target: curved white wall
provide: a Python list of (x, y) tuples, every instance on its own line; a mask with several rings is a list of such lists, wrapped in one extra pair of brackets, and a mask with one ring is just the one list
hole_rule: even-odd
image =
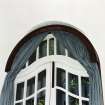
[(104, 67), (105, 61), (105, 47), (104, 43), (105, 38), (104, 33), (105, 35), (105, 1), (103, 0), (0, 0), (0, 91), (6, 74), (5, 75), (4, 70), (6, 63), (7, 59), (15, 45), (18, 43), (21, 38), (22, 38), (34, 27), (42, 23), (53, 21), (59, 21), (67, 23), (72, 25), (80, 29), (90, 40), (96, 49), (100, 59), (102, 72), (102, 76), (104, 93), (104, 101), (105, 99), (105, 83), (104, 85), (105, 77), (105, 65)]

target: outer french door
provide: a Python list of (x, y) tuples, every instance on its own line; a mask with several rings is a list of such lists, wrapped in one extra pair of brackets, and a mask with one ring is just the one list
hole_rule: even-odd
[[(89, 93), (88, 95), (89, 91), (89, 84), (88, 75), (86, 71), (87, 70), (83, 70), (79, 68), (78, 68), (65, 64), (61, 62), (54, 62), (53, 66), (54, 72), (52, 69), (52, 76), (54, 76), (54, 81), (51, 82), (54, 82), (54, 85), (51, 90), (51, 101), (50, 105), (89, 105)], [(76, 64), (75, 66), (77, 66)]]

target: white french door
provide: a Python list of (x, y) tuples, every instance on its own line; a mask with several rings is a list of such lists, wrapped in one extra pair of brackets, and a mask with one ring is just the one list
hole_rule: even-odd
[(87, 72), (81, 68), (82, 69), (74, 67), (77, 66), (77, 65), (70, 67), (70, 65), (65, 64), (61, 62), (56, 62), (55, 60), (54, 65), (55, 66), (54, 69), (55, 69), (54, 76), (55, 80), (54, 78), (54, 87), (50, 90), (52, 90), (51, 93), (51, 99), (50, 105), (52, 105), (51, 103), (53, 103), (53, 105), (85, 105), (89, 105), (89, 81)]
[(51, 63), (48, 63), (44, 64), (32, 67), (33, 68), (29, 68), (25, 71), (20, 72), (15, 81), (15, 94), (14, 105), (48, 105), (50, 104), (50, 100), (51, 86), (50, 87), (51, 81), (51, 71), (50, 73), (51, 67)]

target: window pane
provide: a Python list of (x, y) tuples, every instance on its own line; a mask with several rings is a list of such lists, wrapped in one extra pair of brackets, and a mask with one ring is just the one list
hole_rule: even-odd
[(67, 87), (66, 86), (66, 75), (65, 70), (61, 69), (62, 68), (57, 68), (57, 86), (59, 86), (63, 88)]
[(49, 55), (54, 55), (54, 38), (53, 38), (49, 40)]
[(83, 77), (81, 78), (82, 82), (81, 80), (82, 84), (82, 95), (83, 97), (87, 97), (88, 99), (89, 95), (89, 78), (85, 77)]
[(69, 105), (79, 105), (79, 99), (74, 98), (70, 96), (69, 97)]
[(34, 98), (30, 99), (26, 101), (26, 105), (34, 105)]
[(66, 105), (66, 96), (64, 92), (58, 89), (56, 91), (56, 105)]
[(46, 70), (43, 71), (38, 74), (38, 89), (40, 89), (46, 86)]
[(27, 91), (26, 96), (29, 96), (33, 94), (35, 89), (35, 77), (31, 78), (31, 79), (27, 81)]
[(69, 91), (77, 95), (79, 95), (78, 86), (78, 76), (74, 75), (69, 73), (68, 76), (68, 87)]
[(18, 104), (14, 104), (17, 105), (23, 105), (23, 103), (16, 103)]
[(71, 53), (68, 49), (69, 53), (68, 51), (68, 57), (75, 59), (77, 59), (73, 56), (72, 51)]
[(41, 44), (39, 46), (39, 58), (46, 56), (47, 56), (47, 41), (45, 41), (41, 42)]
[(36, 59), (36, 52), (35, 50), (31, 56), (30, 55), (29, 61), (29, 65), (33, 63)]
[(43, 91), (39, 93), (37, 97), (37, 105), (45, 105), (45, 91)]
[(87, 101), (82, 101), (82, 105), (89, 105), (89, 102)]
[(24, 87), (24, 82), (18, 84), (17, 85), (16, 98), (16, 100), (20, 100), (23, 99)]
[(25, 63), (21, 68), (21, 69), (25, 69), (26, 65)]
[(57, 41), (57, 55), (65, 55), (65, 49), (62, 45), (62, 44), (58, 42), (58, 39)]

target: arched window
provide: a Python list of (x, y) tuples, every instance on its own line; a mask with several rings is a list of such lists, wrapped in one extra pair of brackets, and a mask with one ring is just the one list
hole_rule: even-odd
[[(32, 54), (26, 63), (26, 67), (18, 74), (15, 80), (15, 92), (16, 96), (14, 101), (14, 105), (34, 105), (35, 102), (35, 105), (49, 105), (48, 101), (53, 104), (56, 105), (88, 105), (89, 99), (89, 77), (86, 71), (82, 66), (81, 64), (77, 63), (78, 62), (74, 59), (68, 56), (68, 49), (64, 48), (63, 47), (64, 53), (59, 52), (61, 51), (61, 50), (59, 46), (62, 46), (57, 41), (53, 34), (50, 33), (44, 38), (37, 48)], [(43, 63), (39, 62), (42, 61)], [(49, 81), (49, 82), (47, 81), (48, 79)]]
[[(7, 89), (7, 93), (4, 92), (2, 96), (6, 95), (5, 99), (0, 99), (2, 103), (2, 105), (103, 105), (102, 102), (101, 85), (101, 81), (99, 67), (99, 62), (95, 51), (92, 45), (84, 37), (80, 37), (81, 33), (72, 28), (60, 25), (56, 26), (56, 25), (47, 27), (41, 28), (31, 33), (19, 43), (15, 49), (15, 54), (13, 50), (13, 52), (9, 59), (10, 62), (7, 63), (7, 68), (8, 68), (12, 69), (9, 72), (4, 85), (3, 92), (6, 88)], [(10, 61), (11, 57), (14, 60)], [(93, 50), (93, 52), (89, 52)], [(97, 99), (96, 101), (93, 99)], [(8, 66), (9, 63), (9, 68)], [(8, 89), (7, 87), (8, 84)], [(101, 98), (98, 97), (100, 96)]]
[[(37, 60), (43, 57), (54, 55), (61, 55), (73, 57), (74, 56), (68, 55), (68, 49), (63, 47), (62, 44), (61, 44), (56, 40), (55, 36), (51, 33), (47, 35), (35, 50), (29, 58), (27, 62), (26, 63), (22, 68), (23, 69), (27, 66), (31, 64)], [(63, 50), (61, 53), (61, 48)]]

